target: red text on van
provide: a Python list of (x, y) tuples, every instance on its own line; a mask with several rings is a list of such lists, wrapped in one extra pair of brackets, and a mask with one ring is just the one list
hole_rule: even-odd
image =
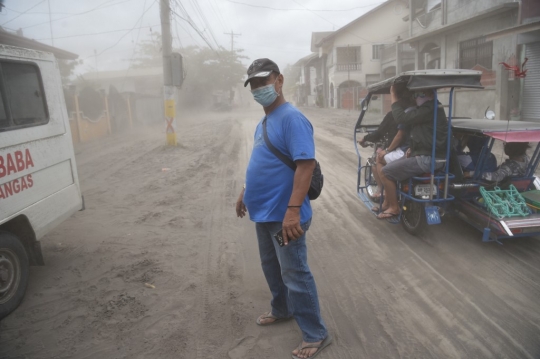
[(23, 191), (32, 187), (34, 183), (31, 174), (19, 178), (11, 181), (0, 185), (0, 200), (5, 199), (13, 195)]
[(0, 178), (7, 176), (11, 174), (23, 171), (31, 167), (34, 167), (34, 165), (29, 149), (26, 149), (23, 154), (23, 151), (16, 151), (13, 153), (8, 153), (4, 156), (0, 155)]

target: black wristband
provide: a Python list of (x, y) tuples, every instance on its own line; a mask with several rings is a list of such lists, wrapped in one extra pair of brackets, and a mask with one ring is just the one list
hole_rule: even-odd
[(300, 208), (301, 206), (302, 205), (297, 206), (293, 206), (290, 205), (286, 207), (289, 208)]

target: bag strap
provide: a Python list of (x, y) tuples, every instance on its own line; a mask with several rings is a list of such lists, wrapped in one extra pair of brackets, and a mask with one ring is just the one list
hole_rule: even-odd
[(273, 146), (268, 137), (267, 133), (266, 122), (267, 118), (266, 115), (262, 122), (263, 128), (263, 134), (265, 142), (270, 151), (280, 160), (290, 168), (294, 171), (296, 170), (296, 164), (275, 147)]

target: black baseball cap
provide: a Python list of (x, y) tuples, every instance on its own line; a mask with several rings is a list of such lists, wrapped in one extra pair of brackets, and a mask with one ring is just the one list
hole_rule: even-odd
[(280, 73), (279, 69), (276, 63), (271, 60), (267, 58), (262, 58), (254, 61), (249, 67), (247, 71), (248, 78), (245, 82), (244, 87), (246, 87), (251, 79), (255, 77), (267, 77), (273, 72)]

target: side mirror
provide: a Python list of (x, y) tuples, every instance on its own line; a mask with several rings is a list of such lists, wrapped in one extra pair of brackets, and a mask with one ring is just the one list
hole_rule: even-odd
[(366, 98), (362, 98), (359, 102), (360, 102), (360, 105), (363, 111), (367, 111), (368, 107), (366, 100)]
[(486, 110), (485, 114), (485, 118), (491, 120), (495, 119), (495, 112), (491, 110)]
[(377, 97), (379, 96), (375, 95), (371, 97), (371, 100), (376, 100), (379, 98)]

